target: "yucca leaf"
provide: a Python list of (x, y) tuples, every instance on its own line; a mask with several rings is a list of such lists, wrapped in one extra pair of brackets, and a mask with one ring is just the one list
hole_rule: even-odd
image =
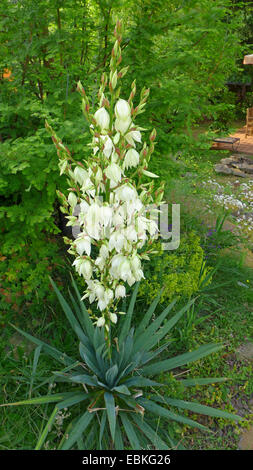
[(30, 384), (29, 393), (29, 397), (31, 397), (33, 385), (34, 379), (36, 372), (37, 367), (40, 354), (41, 353), (42, 345), (40, 345), (36, 347), (34, 354), (33, 364), (31, 377)]
[[(97, 382), (95, 378), (87, 374), (82, 374), (78, 375), (74, 374), (76, 375), (68, 375), (66, 378), (67, 381), (70, 382), (78, 383), (92, 386), (96, 386), (97, 384)], [(58, 373), (56, 374), (62, 376), (60, 375), (62, 374)], [(64, 375), (63, 376), (64, 378)]]
[(89, 399), (89, 394), (82, 392), (75, 392), (68, 398), (67, 398), (64, 400), (57, 403), (56, 408), (59, 410), (70, 407), (87, 399), (88, 397)]
[(138, 368), (139, 367), (141, 363), (141, 359), (143, 355), (143, 352), (138, 352), (132, 357), (131, 361), (119, 374), (117, 380), (120, 381), (120, 379), (130, 374), (133, 370)]
[(114, 384), (116, 380), (118, 372), (118, 368), (117, 364), (115, 364), (109, 369), (107, 371), (105, 375), (106, 381), (109, 387), (112, 387)]
[(65, 393), (60, 393), (49, 395), (41, 396), (43, 397), (32, 398), (16, 402), (8, 403), (4, 404), (0, 404), (0, 407), (7, 406), (31, 405), (41, 404), (52, 403), (57, 402), (69, 397), (70, 394), (71, 396), (73, 392), (63, 392)]
[(140, 450), (141, 448), (140, 443), (133, 427), (127, 416), (127, 414), (123, 412), (121, 412), (120, 415), (121, 420), (126, 434), (133, 450)]
[(57, 349), (40, 340), (26, 332), (17, 327), (13, 325), (12, 325), (14, 329), (15, 329), (25, 337), (32, 342), (37, 345), (42, 347), (45, 352), (50, 356), (57, 360), (59, 362), (65, 365), (71, 365), (75, 363), (76, 361), (68, 356), (64, 353), (61, 352)]
[(180, 380), (180, 383), (184, 385), (185, 387), (192, 386), (201, 385), (205, 385), (222, 382), (229, 380), (228, 378), (199, 378), (193, 379), (195, 378), (190, 378), (188, 379), (184, 379)]
[[(169, 332), (180, 319), (183, 315), (191, 306), (195, 301), (197, 299), (191, 299), (184, 307), (169, 320), (167, 321), (157, 333), (156, 340), (157, 338), (157, 342), (161, 341)], [(149, 348), (156, 344), (157, 343), (151, 343), (151, 345), (149, 345)]]
[(142, 371), (144, 375), (156, 375), (162, 372), (165, 372), (177, 367), (193, 362), (205, 357), (210, 354), (218, 351), (224, 346), (217, 344), (208, 344), (200, 347), (194, 351), (185, 353), (169, 359), (149, 365), (142, 367)]
[(141, 334), (145, 331), (146, 328), (160, 300), (162, 292), (162, 288), (160, 292), (157, 296), (153, 301), (145, 314), (141, 322), (137, 328), (135, 334), (136, 338)]
[(51, 428), (57, 414), (59, 410), (55, 407), (44, 429), (42, 433), (39, 438), (35, 448), (35, 450), (40, 450), (43, 444), (44, 443), (49, 431)]
[(84, 344), (80, 343), (79, 346), (79, 351), (82, 358), (87, 365), (93, 373), (95, 373), (99, 377), (103, 379), (103, 376), (98, 366), (96, 358), (94, 354), (92, 355), (87, 349)]
[(149, 362), (155, 358), (157, 356), (161, 354), (171, 343), (171, 341), (169, 341), (167, 342), (159, 348), (158, 348), (154, 351), (148, 352), (143, 354), (142, 361), (142, 365), (143, 365)]
[(129, 332), (131, 324), (132, 317), (136, 299), (139, 287), (140, 282), (137, 282), (131, 298), (128, 310), (124, 318), (123, 326), (121, 327), (121, 331), (119, 337), (119, 344), (123, 343), (122, 342), (126, 337)]
[(190, 402), (178, 399), (173, 399), (165, 397), (152, 396), (153, 400), (168, 404), (182, 409), (186, 409), (196, 413), (204, 414), (213, 417), (219, 417), (239, 421), (243, 420), (243, 418), (237, 415), (218, 409), (197, 403), (198, 402)]
[(118, 422), (118, 420), (116, 424), (115, 439), (115, 449), (118, 450), (124, 450), (124, 445), (121, 431), (120, 426)]
[(82, 328), (85, 333), (86, 331), (86, 327), (83, 316), (82, 312), (79, 305), (77, 303), (75, 299), (70, 290), (69, 288), (68, 290), (71, 301), (72, 304), (77, 317)]
[(83, 449), (80, 450), (83, 450), (92, 449), (95, 442), (95, 438), (97, 427), (96, 421), (91, 424), (91, 428), (88, 434), (88, 435), (85, 440), (83, 445)]
[(68, 450), (72, 448), (73, 446), (82, 435), (94, 417), (95, 413), (89, 413), (87, 410), (77, 421), (73, 426), (71, 431), (69, 434), (67, 440), (66, 437), (61, 448), (61, 450)]
[(109, 366), (108, 361), (106, 361), (106, 355), (108, 354), (105, 342), (104, 344), (100, 345), (95, 351), (95, 352), (97, 363), (103, 375), (104, 378), (106, 370)]
[(168, 410), (161, 406), (156, 404), (154, 401), (142, 398), (139, 398), (138, 401), (139, 404), (152, 413), (164, 418), (186, 424), (192, 427), (196, 427), (202, 430), (209, 431), (206, 427), (198, 423), (191, 419)]
[(102, 418), (100, 424), (99, 441), (99, 446), (100, 450), (104, 450), (102, 448), (102, 441), (104, 433), (105, 426), (106, 422), (106, 413), (104, 410), (102, 413)]
[(131, 356), (133, 348), (133, 337), (134, 329), (132, 328), (126, 338), (123, 344), (124, 344), (124, 347), (120, 355), (119, 366), (119, 370), (122, 371), (127, 365)]
[(105, 335), (104, 328), (102, 327), (95, 327), (94, 332), (93, 342), (93, 346), (96, 351), (102, 346), (104, 346), (105, 342)]
[(145, 331), (136, 338), (135, 339), (134, 347), (134, 351), (137, 351), (141, 349), (143, 350), (147, 350), (147, 345), (150, 339), (154, 340), (154, 336), (156, 332), (164, 320), (175, 304), (177, 300), (174, 300), (150, 325)]
[(72, 284), (76, 293), (77, 298), (79, 303), (80, 308), (83, 315), (83, 322), (85, 331), (91, 341), (93, 341), (94, 331), (94, 327), (91, 320), (88, 312), (83, 301), (82, 302), (81, 297), (78, 289), (72, 275), (71, 276)]
[(131, 395), (130, 391), (129, 390), (125, 384), (124, 385), (120, 385), (113, 388), (114, 391), (127, 395)]
[(108, 419), (109, 425), (113, 442), (114, 442), (115, 435), (116, 419), (115, 401), (113, 396), (112, 393), (106, 392), (105, 391), (104, 396), (105, 403)]
[(158, 436), (157, 432), (153, 430), (151, 426), (148, 425), (144, 418), (142, 418), (136, 414), (133, 414), (132, 418), (141, 431), (146, 435), (151, 442), (154, 447), (159, 450), (169, 450), (169, 448), (167, 444)]
[(134, 350), (138, 350), (141, 346), (141, 344), (145, 345), (145, 350), (148, 351), (160, 341), (161, 341), (164, 337), (173, 327), (194, 302), (196, 300), (192, 298), (186, 305), (161, 327), (161, 328), (157, 333), (157, 329), (164, 320), (175, 304), (177, 300), (174, 300), (150, 326), (145, 333), (141, 335), (136, 343), (135, 342)]
[(128, 379), (124, 382), (124, 385), (127, 385), (128, 387), (135, 386), (139, 387), (154, 386), (164, 386), (164, 384), (162, 384), (147, 378), (140, 375), (141, 376), (135, 376)]
[(72, 328), (75, 332), (80, 341), (81, 341), (85, 344), (86, 344), (88, 339), (81, 328), (79, 321), (78, 321), (73, 313), (71, 308), (67, 302), (64, 298), (59, 290), (51, 278), (50, 277), (50, 281), (56, 294), (64, 312)]

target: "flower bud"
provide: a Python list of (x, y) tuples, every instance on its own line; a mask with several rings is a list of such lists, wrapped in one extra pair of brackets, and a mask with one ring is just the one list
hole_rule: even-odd
[(151, 142), (153, 142), (155, 139), (157, 134), (156, 129), (153, 129), (150, 135), (150, 137), (149, 137)]
[(73, 209), (77, 204), (77, 199), (76, 195), (72, 192), (70, 192), (68, 196), (68, 202)]
[(117, 74), (117, 69), (112, 76), (111, 79), (111, 85), (113, 90), (114, 90), (117, 84), (117, 79), (118, 75)]
[(116, 324), (117, 322), (117, 315), (114, 313), (110, 313), (109, 315), (110, 319), (112, 322), (112, 323)]

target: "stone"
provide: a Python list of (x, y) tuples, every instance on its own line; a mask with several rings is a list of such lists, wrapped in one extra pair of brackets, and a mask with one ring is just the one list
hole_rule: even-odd
[(251, 342), (245, 342), (247, 343), (243, 343), (236, 351), (240, 359), (245, 359), (253, 362), (253, 343)]
[(232, 156), (225, 158), (221, 159), (220, 163), (215, 165), (215, 170), (218, 174), (219, 173), (229, 174), (242, 177), (246, 177), (249, 175), (253, 174), (253, 160), (242, 155), (232, 155)]
[(218, 164), (216, 165), (215, 166), (215, 171), (219, 173), (232, 174), (232, 169), (227, 166), (226, 166), (222, 164)]
[(249, 429), (244, 431), (239, 442), (239, 444), (238, 446), (240, 450), (253, 450), (253, 427), (252, 425)]

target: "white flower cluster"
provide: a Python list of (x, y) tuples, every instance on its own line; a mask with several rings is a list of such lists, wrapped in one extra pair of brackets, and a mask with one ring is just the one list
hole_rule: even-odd
[[(153, 180), (157, 175), (147, 171), (148, 161), (154, 149), (155, 129), (150, 136), (150, 146), (142, 142), (141, 128), (136, 126), (133, 121), (136, 115), (143, 111), (149, 90), (142, 90), (140, 104), (134, 109), (132, 102), (135, 92), (135, 81), (132, 85), (132, 91), (128, 101), (120, 98), (116, 87), (118, 79), (125, 73), (117, 72), (116, 67), (119, 61), (120, 49), (118, 39), (113, 47), (109, 87), (111, 94), (110, 104), (104, 93), (107, 81), (103, 73), (99, 95), (99, 107), (93, 116), (89, 111), (89, 103), (80, 81), (77, 88), (83, 99), (83, 111), (90, 124), (90, 130), (92, 135), (91, 148), (91, 158), (82, 162), (77, 162), (72, 159), (69, 151), (62, 143), (47, 123), (47, 128), (51, 133), (60, 157), (60, 171), (68, 176), (71, 188), (67, 199), (63, 194), (59, 193), (62, 203), (62, 211), (68, 214), (69, 226), (80, 226), (80, 232), (74, 241), (67, 239), (71, 246), (69, 252), (75, 255), (74, 266), (79, 275), (85, 279), (87, 287), (83, 298), (88, 298), (90, 303), (96, 302), (101, 313), (100, 317), (96, 316), (96, 324), (108, 328), (109, 322), (117, 323), (117, 302), (126, 295), (125, 282), (130, 286), (144, 277), (140, 259), (148, 259), (148, 254), (152, 252), (151, 241), (158, 236), (157, 222), (151, 217), (147, 217), (147, 206), (160, 204), (163, 197), (163, 185), (152, 196)], [(152, 178), (152, 182), (145, 183), (145, 177)], [(76, 215), (77, 205), (80, 212)]]
[(217, 206), (221, 206), (232, 213), (233, 218), (237, 224), (238, 229), (240, 229), (247, 235), (252, 234), (253, 228), (253, 180), (248, 180), (247, 183), (242, 183), (238, 180), (232, 181), (234, 182), (227, 181), (225, 187), (213, 179), (209, 179), (201, 184), (204, 186), (210, 188), (213, 192), (209, 194), (209, 196), (215, 204), (214, 209)]

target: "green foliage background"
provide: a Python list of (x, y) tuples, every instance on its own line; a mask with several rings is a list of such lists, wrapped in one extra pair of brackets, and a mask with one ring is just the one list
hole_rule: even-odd
[[(0, 154), (0, 214), (4, 236), (1, 249), (3, 253), (20, 249), (20, 240), (30, 240), (37, 237), (41, 231), (58, 232), (56, 221), (52, 216), (55, 208), (56, 187), (63, 183), (59, 181), (56, 153), (44, 129), (44, 119), (47, 118), (78, 160), (84, 158), (89, 137), (87, 125), (81, 113), (79, 96), (75, 92), (77, 80), (81, 80), (94, 106), (100, 73), (108, 66), (115, 22), (118, 16), (124, 23), (123, 44), (123, 65), (130, 65), (130, 71), (126, 78), (124, 92), (135, 77), (139, 91), (145, 85), (151, 88), (150, 98), (147, 111), (139, 122), (147, 127), (156, 127), (158, 131), (158, 144), (153, 166), (160, 168), (162, 159), (169, 160), (169, 155), (177, 151), (188, 152), (191, 148), (206, 145), (193, 139), (192, 131), (196, 123), (205, 118), (215, 119), (233, 108), (233, 103), (227, 102), (225, 82), (228, 76), (238, 68), (237, 62), (242, 56), (242, 46), (240, 41), (243, 25), (243, 10), (237, 7), (230, 0), (211, 2), (207, 0), (194, 0), (165, 2), (161, 0), (41, 0), (37, 2), (26, 0), (15, 2), (3, 0), (0, 7), (1, 48), (0, 53)], [(10, 79), (3, 78), (6, 70), (12, 71)]]

